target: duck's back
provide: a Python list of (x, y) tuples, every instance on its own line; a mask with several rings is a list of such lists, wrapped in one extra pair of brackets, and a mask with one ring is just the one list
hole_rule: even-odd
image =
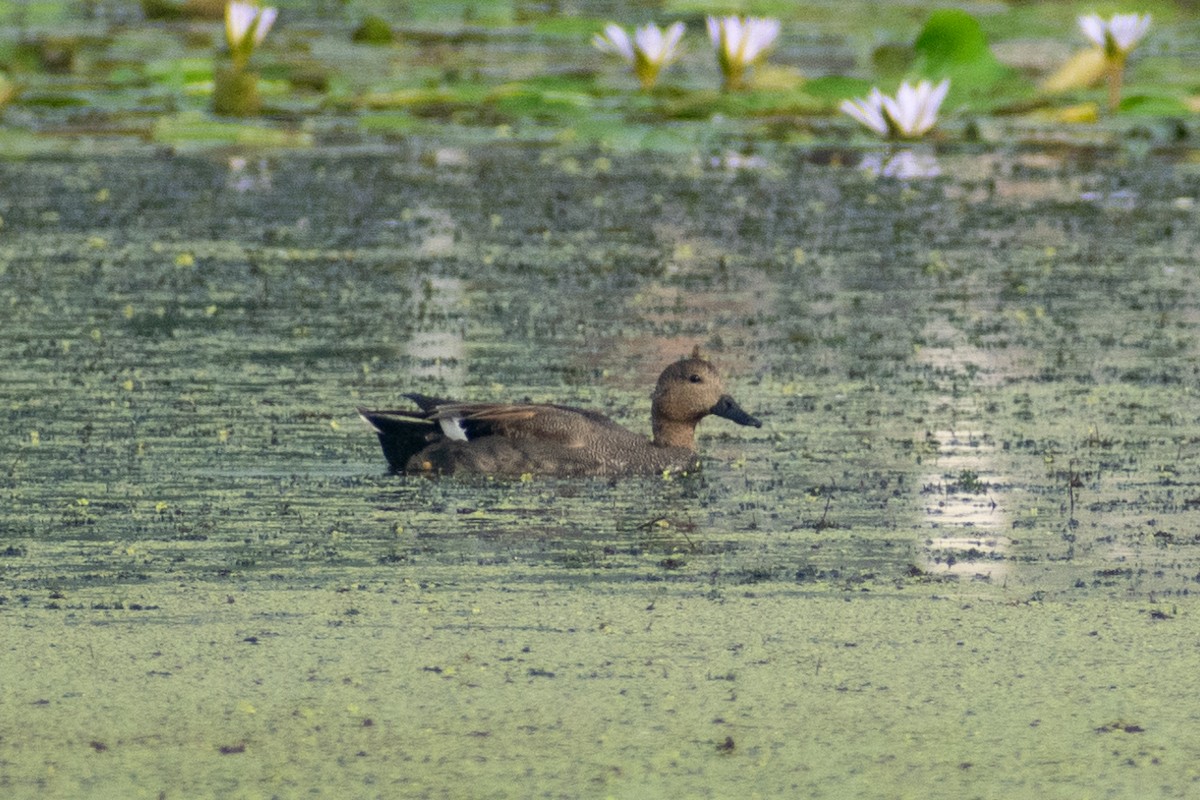
[(590, 475), (613, 476), (693, 470), (699, 463), (695, 453), (689, 449), (657, 446), (598, 412), (561, 405), (461, 403), (415, 397), (421, 411), (372, 412), (360, 408), (361, 415), (375, 428), (393, 471), (440, 474), (473, 473), (513, 476), (529, 474), (569, 477)]
[(448, 420), (466, 435), (466, 441), (445, 437), (433, 442), (411, 458), (406, 470), (444, 474), (460, 472), (512, 475), (532, 474), (569, 477), (585, 475), (608, 476), (661, 473), (666, 470), (692, 469), (696, 461), (695, 452), (681, 448), (656, 447), (646, 438), (630, 431), (598, 412), (561, 405), (446, 404), (438, 407), (434, 419)]

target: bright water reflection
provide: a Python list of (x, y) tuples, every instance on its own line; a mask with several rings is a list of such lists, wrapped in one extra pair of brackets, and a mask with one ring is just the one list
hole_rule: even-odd
[(885, 151), (866, 153), (859, 162), (859, 169), (877, 177), (892, 178), (908, 180), (936, 178), (942, 174), (940, 165), (935, 154), (929, 150), (916, 150), (906, 147), (893, 152)]

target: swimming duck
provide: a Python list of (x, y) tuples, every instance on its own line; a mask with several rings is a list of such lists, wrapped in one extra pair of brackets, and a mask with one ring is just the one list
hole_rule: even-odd
[(672, 363), (661, 373), (652, 396), (652, 440), (634, 433), (596, 411), (555, 404), (458, 402), (414, 393), (405, 394), (420, 410), (370, 410), (359, 406), (358, 413), (377, 434), (391, 471), (413, 474), (475, 473), (496, 475), (613, 476), (693, 471), (700, 465), (694, 442), (695, 426), (710, 413), (746, 426), (761, 427), (761, 421), (747, 413), (725, 390), (717, 370), (695, 350), (691, 356)]

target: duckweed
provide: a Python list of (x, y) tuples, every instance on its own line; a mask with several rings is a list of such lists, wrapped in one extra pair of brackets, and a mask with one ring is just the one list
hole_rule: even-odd
[[(1194, 729), (1197, 539), (1197, 238), (1198, 173), (1186, 158), (1060, 148), (938, 152), (940, 177), (895, 179), (860, 169), (861, 152), (762, 146), (749, 162), (714, 153), (638, 155), (583, 146), (455, 145), (454, 159), (435, 157), (443, 142), (414, 138), (366, 152), (130, 153), (0, 161), (0, 354), (5, 366), (0, 518), (0, 782), (7, 796), (284, 796), (319, 789), (345, 796), (845, 797), (1184, 796), (1199, 778)], [(353, 406), (399, 404), (401, 391), (586, 404), (644, 431), (653, 376), (698, 342), (706, 347), (763, 430), (701, 426), (704, 472), (668, 481), (432, 480), (392, 477)]]

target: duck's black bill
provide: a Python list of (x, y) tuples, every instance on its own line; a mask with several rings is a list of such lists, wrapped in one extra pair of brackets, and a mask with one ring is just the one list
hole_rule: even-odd
[(711, 414), (728, 419), (740, 425), (758, 427), (762, 426), (761, 420), (747, 413), (730, 395), (723, 395), (711, 410)]

